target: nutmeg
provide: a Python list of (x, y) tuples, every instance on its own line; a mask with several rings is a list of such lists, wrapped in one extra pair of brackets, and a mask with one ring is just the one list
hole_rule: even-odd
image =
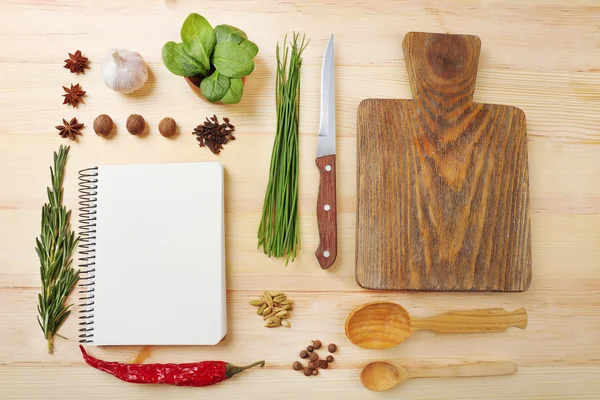
[(133, 135), (138, 135), (143, 133), (145, 129), (145, 122), (144, 118), (140, 115), (136, 114), (131, 114), (128, 118), (126, 122), (126, 127), (129, 132)]
[(169, 138), (175, 135), (177, 131), (177, 125), (174, 119), (169, 117), (166, 117), (161, 120), (158, 127), (160, 134), (164, 137)]
[(95, 118), (93, 125), (93, 128), (96, 134), (100, 136), (106, 136), (110, 134), (113, 128), (114, 124), (110, 116), (105, 114), (101, 114)]

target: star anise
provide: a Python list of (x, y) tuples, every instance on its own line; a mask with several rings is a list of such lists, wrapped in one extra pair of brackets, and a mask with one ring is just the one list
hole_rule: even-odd
[(65, 119), (62, 119), (63, 125), (56, 126), (56, 129), (59, 130), (59, 135), (63, 138), (70, 138), (71, 140), (75, 140), (76, 136), (81, 134), (80, 130), (84, 127), (84, 123), (78, 123), (76, 118), (72, 118), (68, 123)]
[(87, 64), (88, 62), (88, 57), (83, 57), (81, 51), (77, 50), (74, 54), (69, 53), (69, 58), (65, 60), (64, 68), (69, 69), (71, 73), (83, 73), (85, 68), (88, 68)]
[(72, 83), (70, 88), (63, 86), (64, 91), (67, 93), (63, 95), (65, 98), (63, 104), (70, 104), (74, 108), (81, 102), (81, 98), (86, 92), (81, 89), (79, 84), (73, 85)]
[(214, 115), (210, 119), (207, 117), (203, 124), (196, 127), (192, 133), (197, 136), (200, 148), (206, 146), (215, 154), (219, 154), (224, 144), (236, 138), (233, 135), (235, 128), (230, 122), (229, 118), (223, 118), (224, 123), (219, 124), (217, 117)]

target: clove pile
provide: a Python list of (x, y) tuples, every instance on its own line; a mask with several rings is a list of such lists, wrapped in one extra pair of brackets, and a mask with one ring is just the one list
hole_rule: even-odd
[(206, 146), (215, 154), (219, 154), (225, 144), (232, 140), (236, 140), (233, 134), (235, 127), (231, 124), (229, 118), (223, 118), (223, 123), (220, 124), (216, 115), (209, 118), (207, 117), (203, 124), (197, 126), (192, 133), (197, 136), (200, 148)]

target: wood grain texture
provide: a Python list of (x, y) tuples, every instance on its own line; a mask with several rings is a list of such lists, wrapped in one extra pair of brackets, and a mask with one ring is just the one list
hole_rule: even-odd
[(527, 325), (527, 314), (525, 308), (521, 308), (513, 311), (507, 311), (503, 309), (486, 309), (476, 310), (454, 311), (450, 313), (423, 319), (411, 318), (411, 331), (422, 330), (431, 330), (440, 333), (472, 333), (501, 332), (506, 330), (511, 327), (516, 327), (521, 329), (525, 329)]
[(403, 45), (413, 100), (385, 100), (371, 99), (361, 102), (358, 111), (358, 143), (356, 279), (360, 286), (370, 289), (445, 291), (524, 291), (530, 287), (532, 262), (529, 208), (529, 178), (525, 114), (516, 107), (473, 103), (481, 40), (476, 36), (435, 34), (412, 32), (406, 35)]
[[(600, 326), (597, 321), (600, 304), (600, 147), (600, 54), (599, 7), (588, 0), (495, 0), (460, 2), (449, 0), (298, 1), (274, 2), (262, 0), (203, 2), (190, 1), (3, 0), (0, 4), (0, 116), (0, 322), (0, 399), (5, 400), (58, 399), (62, 400), (295, 399), (305, 399), (309, 390), (317, 398), (357, 400), (379, 399), (552, 400), (596, 399), (600, 398)], [(527, 114), (531, 199), (533, 279), (527, 293), (446, 293), (370, 291), (359, 288), (354, 278), (356, 193), (357, 107), (364, 98), (411, 98), (400, 42), (408, 30), (475, 34), (484, 42), (474, 101), (518, 106)], [(210, 388), (128, 385), (85, 365), (77, 348), (77, 319), (69, 318), (60, 333), (70, 340), (57, 339), (55, 356), (49, 356), (35, 317), (40, 272), (34, 248), (53, 153), (62, 142), (53, 129), (61, 119), (75, 116), (86, 124), (82, 137), (71, 149), (66, 171), (65, 202), (70, 209), (77, 208), (77, 170), (93, 164), (219, 161), (225, 166), (225, 185), (228, 335), (218, 346), (152, 347), (150, 354), (140, 346), (90, 349), (95, 356), (131, 363), (141, 351), (147, 362), (186, 362), (218, 358), (237, 364), (266, 359), (265, 370), (250, 371)], [(302, 249), (297, 260), (287, 267), (256, 250), (256, 231), (261, 215), (274, 136), (275, 44), (292, 31), (306, 32), (312, 39), (303, 56), (300, 125), (300, 212)], [(213, 24), (239, 25), (260, 48), (254, 71), (245, 84), (243, 101), (233, 107), (207, 104), (190, 91), (184, 80), (167, 72), (159, 55), (164, 42), (178, 39), (182, 21), (191, 12), (200, 12)], [(363, 350), (346, 340), (343, 324), (350, 311), (369, 301), (399, 302), (417, 319), (463, 309), (481, 308), (528, 309), (529, 321), (526, 331), (514, 328), (495, 334), (438, 334), (427, 331), (412, 335), (400, 346), (384, 351)], [(315, 163), (323, 50), (332, 31), (336, 38), (336, 71), (338, 254), (334, 268), (322, 272), (314, 255), (319, 239), (315, 212), (319, 175)], [(367, 391), (358, 377), (365, 364), (384, 357), (406, 368), (468, 363), (484, 360), (514, 360), (518, 366), (517, 374), (494, 378), (412, 380), (382, 394)], [(124, 97), (104, 87), (99, 64), (110, 46), (139, 51), (148, 63), (152, 75), (140, 93)], [(266, 330), (248, 302), (266, 290), (282, 290), (296, 302), (290, 329)], [(190, 132), (206, 115), (229, 116), (238, 134), (218, 157), (199, 147)], [(300, 349), (316, 338), (339, 344), (335, 365), (310, 380), (290, 368)], [(63, 58), (78, 48), (91, 60), (89, 71), (77, 77), (61, 67)], [(79, 82), (86, 91), (85, 102), (75, 110), (62, 106), (62, 85)], [(116, 125), (116, 134), (110, 141), (96, 136), (90, 126), (99, 113), (109, 113)], [(129, 136), (124, 125), (129, 113), (143, 114), (150, 128), (147, 138)], [(166, 115), (176, 119), (181, 133), (171, 140), (163, 139), (156, 127)]]
[(327, 269), (331, 267), (335, 261), (337, 256), (337, 234), (336, 167), (336, 155), (323, 156), (316, 159), (316, 164), (319, 171), (319, 187), (317, 197), (317, 204), (316, 211), (319, 236), (319, 245), (315, 253), (317, 259), (322, 269)]

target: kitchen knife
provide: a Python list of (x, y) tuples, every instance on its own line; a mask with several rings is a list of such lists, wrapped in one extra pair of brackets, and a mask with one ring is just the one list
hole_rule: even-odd
[(321, 117), (317, 145), (316, 162), (320, 175), (320, 179), (316, 210), (320, 242), (315, 254), (322, 269), (327, 269), (334, 263), (337, 255), (337, 219), (336, 196), (336, 149), (335, 116), (334, 69), (334, 38), (333, 33), (327, 44), (324, 55), (321, 82)]

